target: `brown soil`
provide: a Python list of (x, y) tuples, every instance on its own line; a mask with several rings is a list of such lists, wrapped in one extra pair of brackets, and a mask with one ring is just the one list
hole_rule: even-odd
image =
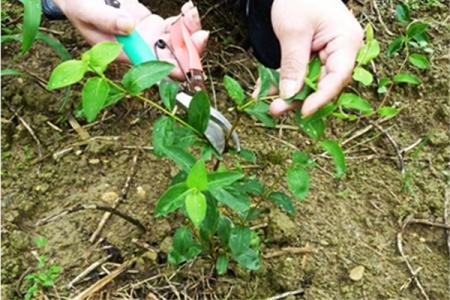
[[(399, 104), (403, 109), (399, 116), (381, 125), (402, 149), (424, 137), (425, 142), (404, 154), (405, 163), (404, 174), (400, 171), (395, 150), (385, 135), (375, 128), (346, 144), (348, 171), (344, 179), (338, 181), (328, 174), (333, 171), (329, 159), (317, 157), (322, 152), (297, 130), (275, 130), (256, 126), (255, 121), (246, 116), (238, 130), (244, 147), (256, 152), (258, 159), (251, 169), (261, 180), (270, 183), (285, 174), (293, 148), (313, 150), (322, 168), (313, 170), (311, 194), (304, 203), (296, 202), (297, 213), (294, 218), (287, 217), (271, 204), (265, 204), (271, 211), (256, 224), (268, 223), (257, 231), (264, 245), (261, 252), (270, 253), (281, 248), (311, 246), (317, 252), (306, 255), (286, 255), (264, 260), (260, 271), (250, 273), (233, 264), (226, 275), (217, 277), (209, 257), (202, 257), (177, 269), (164, 263), (172, 232), (186, 221), (180, 216), (157, 220), (152, 216), (155, 203), (178, 170), (173, 162), (156, 157), (151, 151), (135, 149), (150, 145), (152, 123), (158, 115), (134, 101), (126, 101), (107, 111), (97, 123), (85, 127), (93, 139), (83, 144), (65, 118), (79, 100), (79, 87), (73, 92), (68, 105), (63, 106), (64, 92), (47, 92), (37, 82), (46, 80), (59, 59), (48, 46), (38, 41), (27, 55), (13, 61), (20, 48), (17, 42), (2, 44), (2, 69), (14, 68), (29, 72), (33, 77), (4, 77), (2, 84), (2, 103), (8, 103), (34, 130), (42, 145), (44, 159), (39, 157), (36, 142), (5, 104), (2, 109), (2, 297), (14, 300), (17, 285), (25, 271), (36, 264), (34, 238), (41, 235), (48, 240), (48, 246), (38, 252), (65, 269), (55, 286), (60, 296), (76, 295), (100, 278), (95, 276), (71, 290), (64, 287), (85, 268), (108, 253), (101, 245), (93, 246), (88, 240), (100, 220), (102, 212), (84, 211), (72, 214), (44, 226), (34, 226), (38, 220), (79, 203), (112, 205), (101, 197), (110, 192), (120, 193), (131, 168), (133, 156), (138, 155), (137, 174), (133, 177), (126, 201), (120, 205), (119, 210), (139, 220), (149, 229), (144, 233), (123, 219), (113, 216), (101, 234), (106, 244), (114, 246), (116, 263), (132, 257), (141, 257), (132, 272), (124, 273), (91, 299), (153, 299), (149, 295), (159, 293), (169, 299), (177, 299), (177, 293), (197, 299), (262, 299), (289, 291), (302, 291), (286, 299), (419, 299), (423, 298), (397, 248), (397, 236), (406, 217), (443, 223), (449, 156), (448, 122), (450, 115), (448, 100), (448, 10), (444, 1), (429, 1), (413, 11), (413, 16), (424, 18), (431, 23), (432, 68), (418, 74), (424, 83), (418, 87), (403, 86), (394, 88), (387, 104)], [(203, 14), (211, 7), (203, 26), (213, 32), (205, 61), (216, 91), (219, 108), (224, 112), (231, 103), (224, 96), (221, 79), (225, 73), (236, 77), (250, 90), (256, 74), (256, 62), (245, 48), (244, 33), (239, 30), (229, 10), (205, 1), (199, 5)], [(415, 269), (421, 270), (417, 275), (430, 299), (448, 299), (450, 293), (447, 236), (444, 229), (413, 223), (404, 230), (402, 242), (405, 254)], [(380, 17), (393, 33), (400, 30), (393, 17), (394, 11), (390, 4), (379, 4), (379, 17), (370, 0), (365, 6), (352, 4), (363, 24), (371, 20), (384, 50), (391, 37), (379, 21)], [(67, 22), (46, 22), (42, 26), (52, 31), (76, 57), (88, 46)], [(326, 136), (342, 140), (368, 125), (367, 120), (352, 122), (330, 120)], [(402, 58), (387, 59), (383, 53), (375, 64), (377, 76), (396, 74)], [(180, 0), (155, 6), (156, 13), (177, 12)], [(381, 102), (372, 89), (352, 84), (376, 106)], [(132, 242), (133, 237), (146, 242), (160, 252), (157, 258)], [(348, 275), (357, 265), (365, 268), (362, 280), (352, 281)], [(125, 66), (112, 66), (110, 76), (120, 79)], [(17, 6), (2, 2), (7, 12), (17, 15)], [(45, 293), (51, 299), (57, 299), (55, 290), (50, 289)], [(279, 189), (287, 190), (286, 182), (280, 180)], [(281, 121), (286, 124), (293, 123), (289, 116)]]

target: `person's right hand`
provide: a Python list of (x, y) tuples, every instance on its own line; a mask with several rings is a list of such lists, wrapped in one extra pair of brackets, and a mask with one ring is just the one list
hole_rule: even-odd
[[(115, 40), (114, 35), (126, 35), (137, 29), (152, 50), (156, 40), (163, 39), (170, 45), (168, 35), (170, 26), (177, 17), (176, 16), (165, 19), (158, 15), (154, 14), (137, 0), (120, 0), (120, 8), (116, 8), (106, 5), (104, 0), (54, 0), (57, 5), (66, 16), (90, 44), (94, 44), (106, 40)], [(191, 33), (193, 41), (200, 53), (202, 53), (206, 45), (209, 34), (209, 32), (202, 30), (199, 15), (197, 9), (191, 2), (187, 2), (181, 9), (184, 16), (184, 20), (187, 27)], [(175, 61), (168, 51), (162, 51), (157, 53), (160, 59), (168, 61), (176, 65)], [(180, 70), (177, 68), (170, 74), (177, 79), (184, 79)], [(118, 60), (127, 62), (130, 60), (122, 53)]]
[[(357, 53), (362, 44), (363, 36), (363, 31), (360, 25), (351, 12), (340, 0), (274, 0), (271, 13), (273, 28), (281, 46), (281, 64), (280, 75), (281, 79), (279, 88), (281, 97), (271, 103), (270, 112), (273, 116), (278, 116), (286, 112), (297, 108), (301, 105), (302, 115), (306, 116), (311, 115), (337, 95), (350, 80)], [(311, 52), (317, 52), (323, 65), (317, 91), (308, 96), (304, 102), (297, 102), (290, 104), (283, 100), (294, 96), (302, 88), (307, 70)]]

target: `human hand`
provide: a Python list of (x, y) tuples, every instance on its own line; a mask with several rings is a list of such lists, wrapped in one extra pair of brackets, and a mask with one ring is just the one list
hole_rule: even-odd
[[(351, 79), (357, 52), (362, 45), (363, 37), (363, 30), (358, 22), (341, 0), (274, 0), (271, 13), (273, 29), (281, 44), (281, 56), (280, 83), (279, 89), (281, 98), (273, 101), (270, 107), (270, 114), (278, 116), (302, 105), (302, 115), (307, 116), (312, 114), (337, 95)], [(323, 65), (317, 91), (308, 96), (303, 102), (296, 102), (289, 104), (283, 100), (291, 97), (298, 93), (303, 85), (303, 80), (306, 74), (311, 52), (317, 52)]]
[[(106, 5), (104, 0), (81, 0), (77, 1), (67, 0), (55, 0), (55, 2), (66, 16), (80, 32), (87, 41), (92, 44), (107, 40), (115, 40), (114, 35), (127, 35), (136, 29), (148, 44), (151, 50), (158, 39), (164, 39), (170, 46), (169, 35), (170, 26), (178, 16), (175, 16), (165, 19), (158, 15), (154, 14), (137, 0), (120, 0), (120, 8), (116, 8)], [(191, 2), (187, 2), (183, 6), (181, 10), (184, 16), (184, 21), (186, 26), (192, 35), (192, 39), (200, 54), (205, 48), (209, 34), (209, 32), (202, 30), (199, 15), (197, 9)], [(169, 51), (158, 51), (158, 58), (176, 64), (176, 62)], [(171, 74), (172, 77), (182, 80), (184, 77), (181, 71), (178, 67)], [(118, 60), (124, 62), (130, 62), (123, 52)]]

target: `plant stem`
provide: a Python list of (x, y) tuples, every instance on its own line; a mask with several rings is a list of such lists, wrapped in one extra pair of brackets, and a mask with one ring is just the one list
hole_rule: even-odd
[(166, 109), (157, 103), (141, 95), (142, 94), (134, 95), (130, 94), (129, 91), (124, 88), (108, 78), (103, 74), (102, 73), (98, 73), (99, 76), (106, 81), (112, 86), (127, 95), (135, 97), (142, 101), (146, 103), (172, 118), (184, 126), (190, 129), (200, 136), (203, 136), (203, 134), (179, 117)]
[[(398, 71), (398, 73), (402, 72), (408, 60), (409, 55), (409, 51), (408, 42), (406, 39), (405, 44), (405, 48), (406, 54), (405, 58), (402, 63)], [(395, 82), (392, 82), (389, 87), (378, 108), (382, 107), (386, 101), (391, 91), (395, 85)]]

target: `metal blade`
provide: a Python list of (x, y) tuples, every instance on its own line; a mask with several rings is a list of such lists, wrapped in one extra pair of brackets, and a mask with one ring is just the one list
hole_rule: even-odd
[[(215, 150), (221, 154), (225, 151), (225, 143), (228, 132), (232, 129), (232, 125), (224, 115), (214, 108), (211, 108), (209, 124), (204, 134)], [(177, 104), (179, 104), (184, 110), (188, 109), (192, 98), (193, 97), (183, 92), (180, 92), (176, 97)], [(237, 134), (234, 130), (231, 135), (235, 147), (238, 152), (240, 151), (240, 141)]]

